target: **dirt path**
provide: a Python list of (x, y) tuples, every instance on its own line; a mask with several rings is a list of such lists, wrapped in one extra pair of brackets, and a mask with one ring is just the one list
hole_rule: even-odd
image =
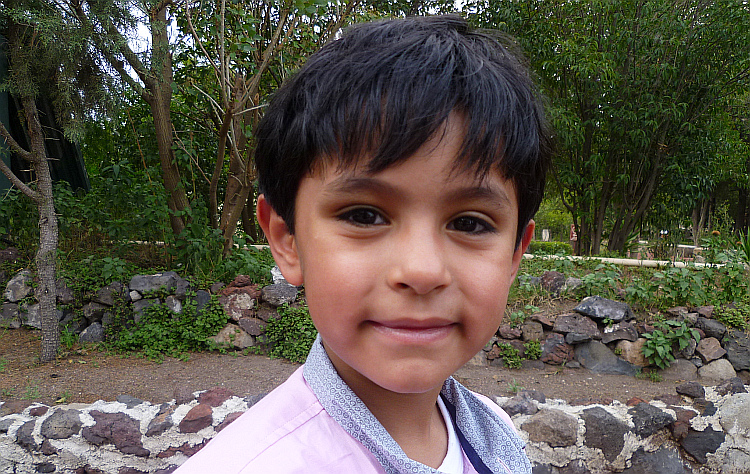
[[(211, 353), (192, 354), (186, 361), (169, 358), (159, 363), (136, 357), (126, 357), (96, 351), (70, 354), (65, 358), (54, 363), (42, 366), (35, 365), (34, 361), (39, 349), (39, 332), (22, 329), (0, 331), (0, 401), (21, 399), (52, 404), (56, 402), (70, 402), (90, 403), (100, 399), (108, 401), (115, 400), (118, 395), (125, 394), (155, 403), (162, 403), (175, 398), (176, 390), (193, 392), (222, 385), (240, 396), (255, 395), (268, 392), (286, 379), (299, 365), (282, 360), (255, 355), (238, 355)], [(509, 396), (520, 387), (542, 391), (548, 398), (557, 398), (569, 401), (606, 398), (625, 401), (634, 396), (649, 400), (664, 394), (675, 394), (675, 382), (653, 382), (626, 376), (596, 375), (584, 369), (549, 367), (543, 369), (510, 369), (491, 367), (473, 367), (465, 366), (454, 375), (469, 388), (489, 396)]]

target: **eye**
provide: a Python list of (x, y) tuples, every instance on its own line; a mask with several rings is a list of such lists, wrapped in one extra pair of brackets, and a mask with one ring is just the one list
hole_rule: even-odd
[(448, 224), (449, 230), (454, 230), (460, 232), (471, 234), (481, 234), (495, 231), (495, 228), (483, 219), (472, 216), (459, 216)]
[(383, 225), (387, 223), (384, 217), (376, 210), (369, 208), (355, 208), (346, 211), (336, 217), (340, 220), (345, 221), (358, 226), (368, 226)]

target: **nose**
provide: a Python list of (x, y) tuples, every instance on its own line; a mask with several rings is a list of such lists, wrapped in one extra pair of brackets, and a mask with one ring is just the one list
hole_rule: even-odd
[(389, 285), (394, 289), (411, 291), (419, 295), (425, 295), (450, 285), (452, 279), (447, 260), (446, 248), (439, 230), (433, 230), (426, 226), (415, 225), (400, 231), (391, 252), (391, 263), (388, 275)]

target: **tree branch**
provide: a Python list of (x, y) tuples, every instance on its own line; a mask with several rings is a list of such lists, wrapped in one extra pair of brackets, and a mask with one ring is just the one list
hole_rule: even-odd
[[(23, 194), (27, 196), (35, 202), (39, 202), (41, 195), (28, 186), (16, 176), (4, 161), (5, 160), (0, 159), (0, 171), (8, 178), (12, 185), (18, 188)], [(5, 143), (15, 152), (21, 155), (26, 160), (31, 162), (32, 154), (25, 150), (15, 141), (7, 130), (2, 122), (0, 122), (0, 135), (5, 139)]]

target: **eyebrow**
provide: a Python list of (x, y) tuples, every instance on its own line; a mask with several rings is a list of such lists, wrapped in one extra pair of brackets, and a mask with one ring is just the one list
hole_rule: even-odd
[[(324, 192), (333, 195), (337, 194), (354, 195), (364, 192), (394, 196), (397, 200), (401, 193), (397, 188), (376, 178), (365, 177), (340, 176), (333, 180)], [(445, 200), (451, 202), (460, 200), (471, 201), (491, 201), (499, 207), (505, 208), (511, 206), (511, 201), (504, 189), (486, 184), (479, 184), (475, 186), (468, 186), (453, 190), (446, 196)]]

